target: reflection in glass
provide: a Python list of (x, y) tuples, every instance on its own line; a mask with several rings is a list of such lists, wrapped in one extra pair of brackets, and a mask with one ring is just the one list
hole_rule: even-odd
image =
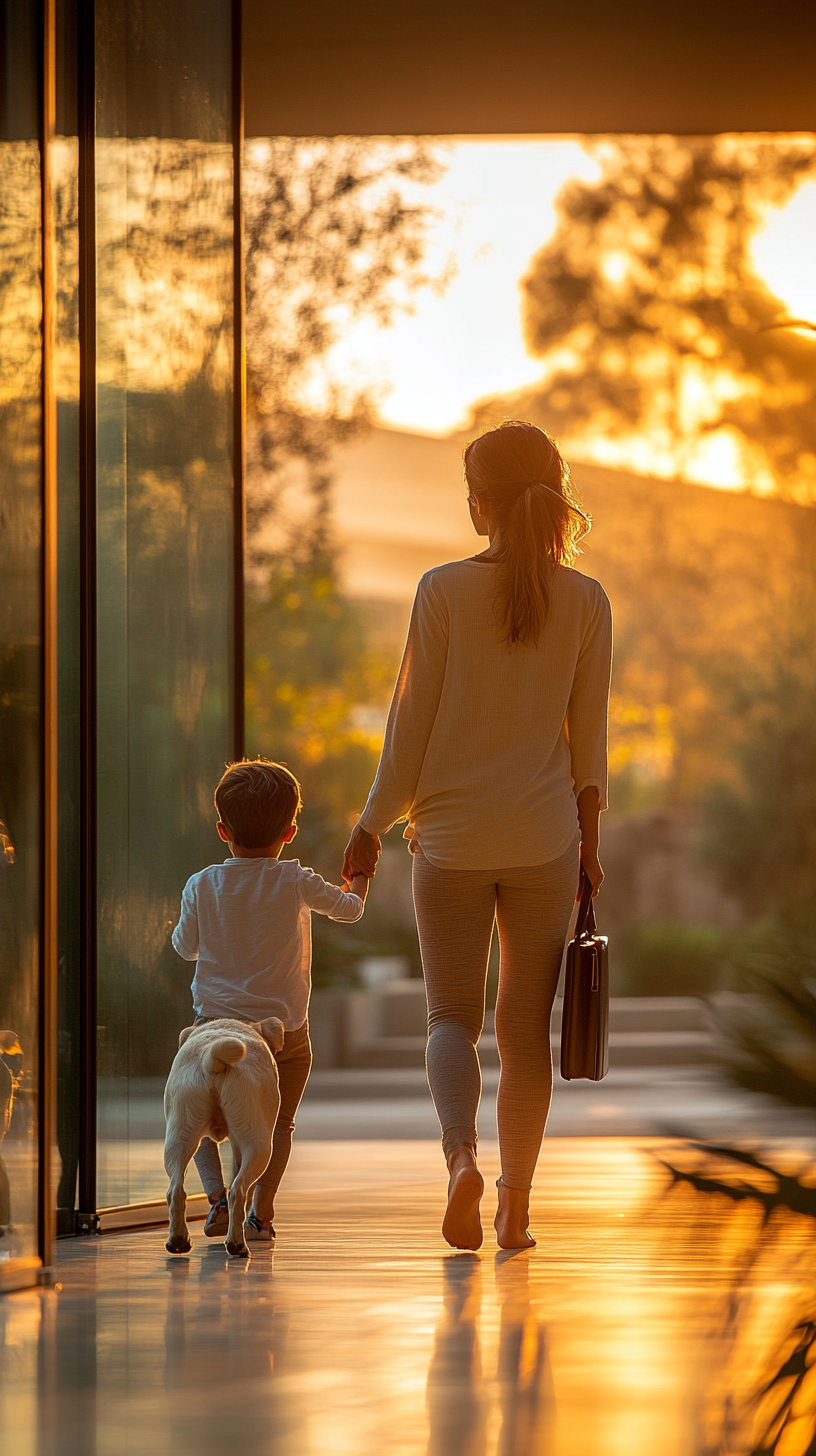
[(230, 684), (232, 599), (232, 153), (229, 124), (230, 7), (226, 0), (158, 7), (109, 0), (97, 7), (98, 136), (96, 146), (97, 219), (98, 601), (99, 1000), (99, 1207), (128, 1204), (146, 1193), (139, 1174), (139, 1109), (159, 1093), (183, 1026), (191, 1020), (189, 973), (169, 945), (186, 877), (219, 854), (213, 830), (212, 792), (231, 750)]
[(3, 95), (0, 101), (0, 315), (3, 321), (0, 349), (0, 745), (0, 1158), (0, 1261), (36, 1256), (38, 963), (39, 953), (40, 659), (41, 431), (41, 185), (37, 119), (36, 5), (20, 0), (8, 17)]
[[(53, 379), (57, 416), (57, 483), (58, 545), (57, 584), (58, 800), (57, 1132), (61, 1166), (57, 1197), (57, 1232), (63, 1235), (72, 1233), (76, 1196), (79, 1147), (79, 965), (80, 845), (79, 634), (80, 612), (79, 567), (79, 506), (78, 137), (58, 134), (51, 143), (51, 193), (55, 279), (54, 349)], [(62, 124), (75, 125), (75, 117), (66, 117), (63, 105), (57, 109)]]

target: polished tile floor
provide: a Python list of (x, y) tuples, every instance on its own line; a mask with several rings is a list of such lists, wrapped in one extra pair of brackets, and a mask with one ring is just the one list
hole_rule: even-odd
[[(766, 1140), (816, 1137), (816, 1117), (811, 1109), (794, 1109), (733, 1086), (708, 1066), (687, 1066), (613, 1068), (602, 1082), (582, 1081), (564, 1082), (557, 1074), (546, 1137), (627, 1137), (756, 1138)], [(298, 1114), (297, 1141), (396, 1140), (400, 1141), (439, 1140), (439, 1125), (423, 1070), (313, 1073)], [(112, 1107), (109, 1100), (101, 1104), (101, 1134), (98, 1146), (100, 1207), (164, 1198), (167, 1183), (163, 1165), (164, 1118), (161, 1081), (157, 1078), (147, 1093), (136, 1091)], [(483, 1143), (496, 1139), (496, 1098), (499, 1069), (483, 1070), (483, 1093), (479, 1113), (479, 1133)], [(190, 1189), (199, 1187), (194, 1173), (190, 1175)]]
[[(238, 1452), (251, 1456), (697, 1456), (807, 1456), (816, 1423), (816, 1186), (811, 1151), (770, 1144), (747, 1159), (659, 1139), (557, 1139), (546, 1143), (536, 1184), (533, 1223), (539, 1246), (529, 1253), (498, 1257), (489, 1236), (480, 1255), (452, 1254), (437, 1235), (445, 1187), (438, 1150), (431, 1142), (305, 1142), (297, 1147), (279, 1209), (279, 1248), (233, 1264), (195, 1229), (191, 1256), (166, 1256), (161, 1230), (62, 1243), (55, 1289), (15, 1294), (0, 1302), (2, 1450), (17, 1456), (160, 1456)], [(496, 1177), (496, 1146), (484, 1145), (485, 1175)]]

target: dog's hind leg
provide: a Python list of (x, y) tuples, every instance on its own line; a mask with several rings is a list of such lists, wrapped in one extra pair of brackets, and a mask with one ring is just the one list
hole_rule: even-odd
[(227, 1253), (234, 1257), (249, 1258), (249, 1250), (245, 1240), (244, 1229), (248, 1201), (253, 1187), (266, 1168), (271, 1154), (271, 1139), (262, 1135), (261, 1139), (248, 1143), (244, 1142), (240, 1149), (240, 1169), (233, 1181), (229, 1196), (229, 1227), (226, 1242)]
[(188, 1128), (175, 1128), (172, 1123), (168, 1126), (165, 1147), (164, 1162), (170, 1181), (167, 1197), (169, 1212), (169, 1234), (165, 1246), (168, 1252), (178, 1254), (190, 1252), (191, 1244), (186, 1219), (186, 1196), (184, 1181), (187, 1168), (199, 1144), (200, 1136), (191, 1132)]

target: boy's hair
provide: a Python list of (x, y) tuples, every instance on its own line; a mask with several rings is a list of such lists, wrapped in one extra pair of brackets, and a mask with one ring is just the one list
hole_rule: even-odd
[(293, 774), (282, 764), (260, 759), (239, 761), (229, 766), (215, 789), (214, 800), (221, 822), (229, 829), (233, 842), (243, 848), (257, 849), (269, 846), (291, 826), (302, 806), (300, 784)]

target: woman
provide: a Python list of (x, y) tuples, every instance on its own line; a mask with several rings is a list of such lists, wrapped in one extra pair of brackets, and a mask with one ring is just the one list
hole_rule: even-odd
[(606, 746), (612, 614), (600, 584), (570, 568), (588, 523), (573, 499), (567, 466), (550, 436), (533, 424), (511, 421), (485, 433), (464, 449), (464, 468), (472, 523), (490, 547), (479, 555), (431, 570), (420, 581), (375, 783), (347, 848), (344, 873), (374, 873), (382, 833), (407, 817), (413, 860), (413, 890), (429, 1009), (428, 1073), (450, 1176), (443, 1235), (454, 1248), (477, 1249), (482, 1241), (479, 1205), (484, 1185), (476, 1163), (476, 1121), (482, 1082), (476, 1048), (483, 1027), (487, 965), (494, 920), (498, 923), (501, 959), (495, 1028), (502, 1067), (497, 1110), (501, 1165), (495, 1226), (501, 1248), (532, 1246), (528, 1226), (529, 1194), (552, 1096), (550, 1016), (580, 865), (597, 893), (604, 878), (598, 858), (599, 814), (606, 803)]

